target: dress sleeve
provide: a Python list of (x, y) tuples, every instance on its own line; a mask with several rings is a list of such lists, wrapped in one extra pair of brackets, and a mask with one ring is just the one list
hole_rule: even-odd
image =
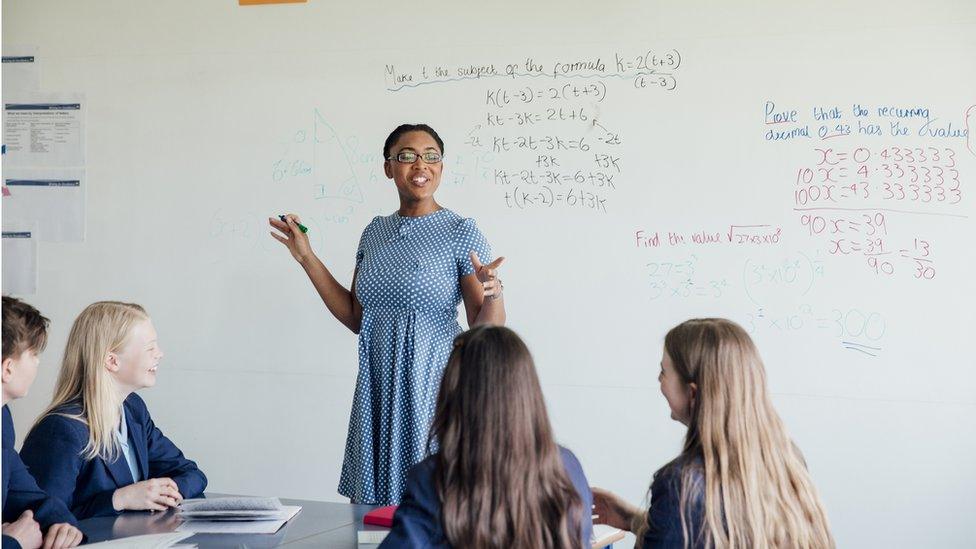
[(471, 251), (475, 251), (483, 264), (489, 263), (494, 259), (491, 253), (491, 248), (487, 240), (478, 228), (473, 219), (467, 218), (460, 223), (455, 233), (454, 244), (454, 255), (460, 277), (469, 275), (475, 272), (469, 256)]
[(379, 218), (380, 217), (376, 217), (364, 228), (357, 248), (355, 266), (358, 270), (365, 255), (365, 252), (367, 237)]

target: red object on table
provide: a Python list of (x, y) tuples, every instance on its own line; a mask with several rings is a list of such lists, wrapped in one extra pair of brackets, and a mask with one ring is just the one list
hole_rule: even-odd
[(363, 518), (363, 523), (367, 525), (373, 525), (387, 527), (392, 527), (393, 523), (393, 517), (396, 511), (397, 507), (395, 504), (390, 506), (380, 507), (366, 513)]

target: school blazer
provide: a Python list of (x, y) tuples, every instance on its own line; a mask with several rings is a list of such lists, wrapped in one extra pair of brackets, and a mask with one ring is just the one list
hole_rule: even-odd
[(682, 473), (688, 468), (691, 483), (687, 506), (688, 547), (694, 549), (704, 548), (704, 544), (700, 538), (704, 522), (704, 477), (702, 460), (699, 458), (683, 464), (677, 460), (665, 466), (655, 474), (651, 488), (651, 500), (648, 512), (648, 528), (645, 533), (642, 548), (647, 549), (682, 549), (686, 547), (680, 512)]
[[(112, 497), (115, 490), (133, 483), (133, 478), (123, 454), (110, 464), (99, 456), (87, 461), (81, 454), (88, 441), (89, 431), (87, 424), (60, 414), (78, 414), (82, 411), (79, 403), (70, 403), (43, 418), (30, 432), (21, 451), (21, 457), (30, 468), (42, 489), (65, 502), (78, 519), (119, 514), (112, 505)], [(169, 476), (177, 485), (183, 498), (199, 497), (207, 486), (207, 479), (194, 462), (185, 458), (182, 452), (155, 425), (143, 400), (133, 392), (124, 402), (130, 442), (137, 458), (139, 472), (144, 480)]]
[[(29, 509), (33, 511), (34, 517), (44, 532), (53, 524), (66, 523), (77, 525), (77, 521), (62, 501), (50, 496), (40, 488), (14, 448), (16, 436), (11, 414), (7, 406), (2, 406), (2, 465), (2, 518), (3, 522), (13, 522), (25, 511)], [(10, 536), (2, 536), (2, 545), (4, 549), (19, 548), (19, 543)]]
[[(383, 542), (379, 549), (412, 548), (450, 548), (442, 526), (441, 505), (434, 484), (435, 457), (431, 456), (412, 468), (408, 478), (403, 498), (395, 514), (392, 529)], [(592, 529), (592, 494), (581, 466), (574, 454), (567, 449), (560, 447), (560, 453), (565, 469), (582, 501), (581, 518), (581, 536), (584, 548), (590, 548)]]

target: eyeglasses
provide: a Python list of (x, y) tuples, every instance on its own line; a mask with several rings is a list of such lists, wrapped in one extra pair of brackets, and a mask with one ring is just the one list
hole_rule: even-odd
[(434, 164), (442, 161), (443, 157), (439, 152), (429, 151), (419, 154), (416, 152), (409, 150), (402, 150), (394, 157), (390, 157), (386, 160), (395, 160), (400, 163), (409, 164), (415, 163), (418, 158), (422, 159), (425, 164)]

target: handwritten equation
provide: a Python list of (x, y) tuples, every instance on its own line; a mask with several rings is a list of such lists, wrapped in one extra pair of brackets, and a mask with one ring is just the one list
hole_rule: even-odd
[(858, 354), (871, 357), (878, 357), (883, 352), (883, 339), (887, 330), (887, 324), (882, 314), (875, 311), (864, 311), (858, 308), (826, 308), (811, 304), (801, 304), (794, 309), (784, 312), (775, 312), (761, 307), (746, 314), (745, 328), (751, 332), (764, 331), (776, 333), (791, 333), (812, 332), (833, 338), (845, 349)]
[(610, 213), (619, 188), (626, 188), (625, 136), (615, 129), (614, 121), (601, 114), (601, 104), (618, 95), (645, 95), (640, 90), (672, 92), (677, 88), (678, 72), (682, 65), (682, 54), (673, 48), (628, 54), (610, 50), (606, 54), (568, 59), (544, 59), (533, 56), (502, 62), (463, 63), (451, 65), (422, 63), (409, 66), (390, 63), (384, 66), (385, 87), (389, 93), (401, 93), (424, 86), (454, 86), (466, 81), (480, 88), (471, 104), (473, 114), (470, 131), (464, 137), (465, 156), (476, 159), (477, 166), (454, 176), (454, 181), (460, 183), (472, 177), (498, 189), (499, 205), (515, 211), (561, 210), (579, 212), (583, 215)]
[(578, 188), (571, 187), (564, 191), (554, 190), (546, 184), (526, 191), (523, 187), (515, 186), (513, 190), (504, 194), (505, 205), (509, 208), (516, 208), (522, 210), (537, 207), (544, 207), (551, 208), (555, 206), (565, 206), (570, 208), (594, 210), (606, 213), (606, 206), (607, 198), (603, 195)]
[(651, 231), (643, 229), (634, 230), (633, 237), (634, 246), (640, 248), (672, 247), (690, 245), (711, 246), (734, 245), (750, 245), (759, 246), (780, 244), (782, 237), (782, 227), (766, 224), (756, 224), (752, 225), (728, 225), (720, 229), (706, 229), (690, 232), (670, 231)]
[(797, 169), (793, 205), (800, 207), (824, 204), (852, 204), (887, 205), (908, 204), (955, 205), (963, 200), (963, 192), (955, 149), (947, 147), (884, 147), (879, 149), (864, 146), (846, 149), (819, 147), (814, 149), (817, 162)]
[(705, 276), (698, 272), (699, 257), (695, 254), (691, 254), (685, 257), (652, 261), (645, 264), (651, 301), (664, 298), (673, 299), (703, 298), (708, 299), (721, 299), (730, 288), (730, 283), (726, 278)]
[(904, 241), (894, 249), (888, 236), (887, 215), (883, 212), (872, 211), (841, 215), (821, 215), (805, 213), (800, 216), (801, 225), (805, 227), (809, 236), (820, 237), (826, 245), (827, 251), (831, 256), (864, 256), (867, 267), (876, 274), (889, 276), (906, 268), (914, 274), (914, 278), (928, 280), (935, 278), (936, 272), (934, 248), (930, 241), (917, 236), (908, 241)]
[(887, 138), (918, 139), (943, 142), (954, 141), (970, 142), (970, 130), (967, 119), (969, 111), (957, 113), (958, 119), (946, 118), (924, 105), (886, 105), (870, 106), (854, 102), (849, 109), (834, 105), (808, 107), (802, 110), (795, 107), (779, 105), (772, 99), (764, 102), (763, 133), (765, 140), (777, 142), (798, 140), (823, 141), (839, 138), (852, 137), (875, 139)]
[(531, 86), (526, 86), (519, 88), (496, 88), (487, 90), (485, 104), (499, 109), (512, 106), (525, 106), (535, 103), (566, 101), (572, 101), (589, 98), (600, 104), (607, 98), (607, 85), (602, 79), (588, 83), (567, 83), (560, 86), (537, 87)]
[[(629, 82), (632, 87), (638, 89), (659, 89), (672, 92), (677, 86), (677, 74), (682, 64), (682, 54), (676, 49), (664, 50), (649, 50), (634, 54), (611, 52), (607, 54), (579, 58), (546, 60), (530, 56), (516, 61), (464, 63), (450, 65), (442, 64), (422, 64), (410, 67), (389, 63), (384, 66), (384, 79), (388, 92), (396, 92), (421, 86), (439, 85), (466, 80), (539, 78), (546, 79), (612, 78)], [(528, 96), (535, 96), (535, 90), (530, 89), (522, 101), (529, 102)], [(558, 96), (564, 91), (557, 86)], [(605, 87), (601, 93), (602, 98), (606, 96)], [(513, 90), (523, 90), (519, 87)]]
[[(918, 280), (933, 280), (937, 277), (936, 253), (937, 245), (927, 233), (925, 219), (939, 218), (967, 218), (959, 209), (966, 196), (955, 148), (927, 143), (914, 147), (892, 146), (815, 147), (812, 152), (812, 162), (797, 169), (793, 187), (793, 210), (806, 235), (819, 241), (830, 257), (859, 257), (868, 270), (879, 276), (907, 274)], [(892, 218), (904, 219), (913, 216), (912, 230), (891, 231)]]

